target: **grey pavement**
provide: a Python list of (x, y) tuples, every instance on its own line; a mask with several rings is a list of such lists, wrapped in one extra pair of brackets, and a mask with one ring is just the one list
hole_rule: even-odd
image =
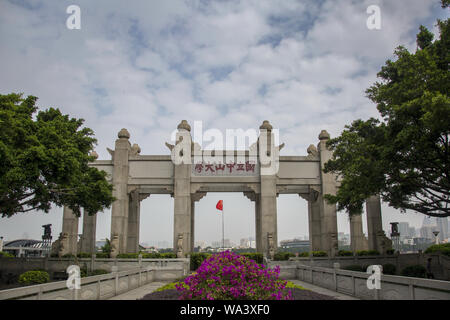
[(315, 292), (321, 294), (333, 297), (336, 299), (341, 300), (361, 300), (359, 299), (349, 295), (344, 294), (331, 290), (324, 288), (305, 282), (297, 280), (289, 280), (293, 283)]
[(164, 282), (160, 281), (155, 281), (135, 289), (129, 291), (111, 298), (108, 300), (135, 300), (140, 299), (146, 295), (152, 292), (170, 282), (168, 281)]

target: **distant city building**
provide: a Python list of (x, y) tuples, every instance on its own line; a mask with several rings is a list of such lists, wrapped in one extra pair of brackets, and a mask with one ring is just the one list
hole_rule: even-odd
[(295, 239), (284, 240), (280, 241), (280, 247), (284, 249), (300, 249), (300, 251), (309, 251), (310, 245), (310, 244), (309, 240), (303, 240), (295, 238)]
[(350, 245), (351, 239), (350, 235), (339, 231), (338, 236), (339, 247), (343, 246), (347, 246)]
[(442, 242), (448, 238), (448, 219), (447, 217), (441, 218), (437, 218), (436, 216), (435, 221), (436, 219), (437, 230), (439, 233), (438, 237), (440, 242)]
[(51, 244), (47, 242), (43, 242), (42, 240), (22, 239), (10, 241), (3, 243), (3, 251), (11, 254), (17, 257), (43, 257), (47, 255), (51, 248)]

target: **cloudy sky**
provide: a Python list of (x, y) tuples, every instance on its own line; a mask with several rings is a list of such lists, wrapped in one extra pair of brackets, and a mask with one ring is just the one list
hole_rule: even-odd
[[(365, 96), (364, 92), (376, 79), (376, 74), (398, 44), (415, 51), (415, 36), (421, 23), (436, 33), (435, 21), (448, 15), (438, 0), (300, 1), (251, 1), (136, 1), (88, 0), (82, 1), (0, 0), (0, 93), (21, 92), (39, 97), (38, 103), (41, 108), (53, 106), (74, 117), (85, 118), (85, 125), (93, 129), (98, 140), (97, 151), (101, 159), (111, 159), (105, 147), (113, 148), (117, 133), (122, 128), (127, 128), (131, 135), (131, 142), (140, 144), (143, 154), (168, 154), (165, 143), (181, 119), (203, 121), (203, 129), (256, 129), (267, 118), (280, 132), (280, 141), (286, 144), (280, 155), (305, 155), (308, 144), (317, 144), (319, 131), (326, 128), (332, 136), (338, 135), (345, 125), (358, 118), (377, 117), (376, 107)], [(220, 239), (220, 217), (214, 208), (217, 201), (223, 198), (226, 208), (226, 237), (236, 241), (243, 237), (254, 236), (254, 204), (241, 194), (216, 194), (208, 195), (197, 204), (196, 240), (216, 241)], [(173, 219), (173, 199), (168, 196), (152, 196), (141, 203), (141, 242), (172, 241)], [(39, 238), (43, 223), (53, 223), (55, 235), (61, 231), (62, 208), (55, 208), (48, 214), (36, 212), (0, 219), (0, 235), (10, 240), (22, 237)], [(278, 217), (279, 241), (308, 234), (307, 201), (292, 195), (281, 195), (278, 199)], [(385, 229), (394, 221), (408, 221), (418, 228), (422, 223), (423, 215), (411, 212), (403, 214), (383, 205), (383, 222)], [(77, 4), (81, 10), (81, 30), (69, 30), (66, 26), (67, 6)], [(381, 30), (369, 30), (366, 25), (369, 14), (365, 11), (369, 5), (378, 5), (381, 10)], [(98, 215), (97, 239), (110, 237), (110, 210)], [(350, 232), (346, 214), (340, 211), (338, 229), (343, 232)]]

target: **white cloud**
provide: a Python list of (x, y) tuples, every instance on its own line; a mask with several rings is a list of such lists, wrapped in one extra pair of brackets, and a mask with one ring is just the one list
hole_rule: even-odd
[[(132, 1), (84, 1), (78, 2), (82, 15), (82, 29), (78, 31), (65, 29), (67, 1), (54, 2), (4, 1), (0, 4), (0, 39), (3, 45), (0, 49), (0, 93), (15, 91), (38, 96), (40, 106), (57, 106), (70, 115), (86, 118), (86, 125), (94, 129), (99, 143), (97, 151), (102, 159), (109, 158), (106, 147), (112, 148), (118, 132), (123, 126), (129, 129), (132, 143), (140, 144), (143, 154), (169, 154), (164, 144), (181, 119), (204, 121), (204, 130), (211, 128), (228, 128), (257, 129), (263, 120), (270, 120), (275, 128), (280, 128), (280, 142), (287, 143), (281, 154), (305, 155), (309, 144), (317, 144), (319, 131), (326, 128), (332, 136), (338, 135), (346, 124), (357, 118), (377, 116), (375, 106), (364, 96), (364, 92), (376, 79), (376, 73), (398, 44), (405, 44), (410, 50), (415, 50), (415, 33), (421, 23), (432, 27), (436, 16), (442, 14), (437, 2), (416, 0), (406, 1), (325, 1), (322, 6), (319, 1), (215, 1), (206, 3), (202, 1)], [(379, 4), (382, 16), (382, 30), (374, 31), (366, 29), (366, 9), (369, 4)], [(288, 197), (279, 205), (279, 210), (291, 212), (296, 202)], [(157, 209), (170, 216), (170, 208), (162, 207)], [(101, 233), (108, 234), (109, 225)], [(0, 233), (8, 231), (1, 226)], [(279, 238), (283, 239), (283, 226)]]

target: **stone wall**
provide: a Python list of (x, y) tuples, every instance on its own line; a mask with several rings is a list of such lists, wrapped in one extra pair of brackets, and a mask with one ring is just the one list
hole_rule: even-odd
[(289, 266), (296, 265), (296, 261), (304, 265), (321, 267), (332, 268), (334, 263), (339, 263), (341, 268), (342, 268), (352, 265), (358, 265), (362, 266), (392, 264), (396, 266), (397, 275), (400, 275), (401, 270), (408, 266), (415, 265), (421, 265), (426, 268), (428, 258), (432, 258), (432, 271), (436, 279), (445, 280), (450, 280), (450, 257), (437, 254), (402, 254), (398, 255), (363, 256), (352, 256), (328, 258), (328, 257), (296, 258), (291, 258), (290, 261), (273, 261), (269, 263), (273, 266), (276, 265)]
[(102, 269), (112, 272), (113, 266), (117, 266), (117, 271), (122, 271), (134, 269), (140, 267), (145, 269), (148, 268), (158, 270), (181, 270), (182, 273), (187, 273), (189, 270), (189, 259), (182, 258), (178, 259), (93, 259), (89, 258), (77, 259), (77, 263), (72, 259), (42, 258), (0, 258), (0, 280), (5, 281), (8, 277), (17, 276), (26, 271), (42, 269), (48, 271), (52, 279), (55, 272), (65, 272), (69, 265), (78, 264), (81, 268), (85, 267), (89, 270)]
[(367, 280), (370, 275), (363, 272), (344, 270), (337, 268), (329, 268), (305, 265), (298, 261), (288, 261), (284, 262), (272, 262), (270, 266), (280, 265), (281, 268), (280, 277), (290, 280), (298, 280), (310, 283), (318, 286), (366, 300), (450, 300), (450, 282), (446, 281), (387, 275), (381, 275), (381, 280), (380, 289), (369, 289), (367, 285)]

